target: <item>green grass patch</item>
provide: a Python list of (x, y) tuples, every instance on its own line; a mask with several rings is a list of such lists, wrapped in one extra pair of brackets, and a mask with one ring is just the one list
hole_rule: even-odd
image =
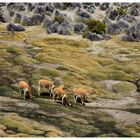
[(123, 71), (112, 70), (109, 75), (109, 79), (112, 80), (129, 80), (134, 78), (132, 75), (124, 73)]
[(36, 63), (36, 61), (30, 57), (23, 54), (21, 55), (20, 55), (16, 57), (15, 58), (14, 60), (16, 64), (22, 65), (26, 65), (27, 67), (28, 64), (32, 64)]
[(105, 31), (105, 24), (98, 20), (92, 19), (84, 19), (81, 21), (87, 25), (86, 31), (95, 32), (95, 33), (99, 33), (99, 34)]
[(113, 89), (115, 93), (124, 93), (122, 94), (126, 93), (126, 94), (131, 92), (134, 91), (135, 93), (136, 89), (136, 86), (133, 84), (126, 82), (123, 82), (113, 85)]
[(59, 71), (54, 69), (48, 68), (41, 68), (40, 70), (40, 74), (43, 76), (47, 76), (51, 78), (54, 78), (60, 76), (60, 75)]

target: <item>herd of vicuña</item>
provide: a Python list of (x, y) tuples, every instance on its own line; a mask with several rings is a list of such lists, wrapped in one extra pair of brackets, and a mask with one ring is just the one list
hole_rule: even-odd
[[(64, 106), (68, 105), (66, 106), (72, 107), (72, 105), (69, 98), (67, 88), (66, 90), (65, 85), (60, 85), (56, 87), (53, 81), (51, 80), (42, 79), (38, 81), (38, 96), (42, 95), (41, 94), (40, 90), (44, 88), (49, 90), (50, 94), (50, 95), (53, 99), (55, 102), (59, 101), (61, 102), (63, 106)], [(95, 89), (92, 88), (91, 92), (88, 92), (86, 89), (87, 88), (78, 87), (80, 88), (73, 88), (72, 93), (75, 102), (78, 103), (80, 102), (81, 103), (84, 105), (85, 105), (85, 102), (89, 100), (87, 100), (88, 95), (92, 92), (96, 94)], [(33, 96), (32, 93), (31, 88), (28, 83), (24, 81), (20, 81), (19, 84), (20, 91), (20, 95), (23, 96), (24, 99), (28, 98), (27, 97), (31, 100), (33, 100)]]

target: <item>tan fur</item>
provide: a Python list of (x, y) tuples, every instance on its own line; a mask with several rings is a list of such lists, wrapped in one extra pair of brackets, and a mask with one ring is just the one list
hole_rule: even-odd
[[(52, 87), (53, 89), (54, 85), (53, 81), (49, 80), (47, 80), (41, 79), (41, 81), (40, 79), (38, 83), (39, 85), (38, 90), (38, 94), (40, 97), (40, 92), (41, 88), (47, 88), (51, 93), (52, 91)], [(50, 95), (51, 95), (51, 94), (50, 93)]]
[[(28, 85), (29, 84), (24, 81), (20, 81), (19, 84), (20, 90), (21, 88), (24, 92), (24, 100), (26, 96), (26, 91), (30, 92), (29, 93), (29, 98), (32, 99), (32, 94), (30, 86)], [(22, 92), (21, 95), (22, 97)]]
[(66, 103), (69, 107), (73, 107), (72, 106), (68, 98), (68, 96), (64, 89), (64, 85), (62, 86), (61, 84), (60, 86), (54, 89), (53, 90), (53, 98), (56, 102), (56, 100), (61, 100), (62, 102), (63, 107)]
[(77, 101), (77, 99), (80, 98), (83, 105), (85, 104), (85, 101), (87, 101), (87, 98), (90, 93), (93, 92), (95, 93), (95, 91), (93, 88), (92, 91), (89, 91), (85, 88), (74, 88), (73, 91), (74, 96), (75, 100), (76, 103)]

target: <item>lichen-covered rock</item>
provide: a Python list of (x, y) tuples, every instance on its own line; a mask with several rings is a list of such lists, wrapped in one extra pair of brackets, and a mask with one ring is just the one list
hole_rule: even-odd
[(48, 16), (47, 15), (44, 19), (43, 24), (43, 28), (47, 28), (51, 26), (53, 23), (52, 19)]
[(118, 21), (117, 23), (121, 30), (128, 29), (129, 27), (129, 23), (123, 20)]
[(28, 3), (27, 6), (27, 11), (31, 12), (35, 7), (36, 6), (32, 3)]
[(96, 41), (103, 40), (103, 36), (102, 35), (90, 32), (88, 32), (86, 38), (92, 41)]
[(107, 10), (108, 6), (109, 8), (109, 3), (103, 3), (99, 5), (99, 9), (104, 11)]
[(31, 21), (31, 18), (27, 16), (22, 16), (21, 20), (21, 24), (24, 26), (32, 26), (33, 25)]
[(122, 37), (122, 40), (127, 41), (140, 41), (140, 22), (138, 22), (136, 23), (128, 29), (127, 33), (125, 33), (127, 34)]
[(35, 14), (41, 14), (45, 12), (45, 7), (41, 6), (35, 6), (35, 8), (33, 12)]
[(131, 42), (134, 41), (134, 37), (131, 35), (124, 35), (122, 38), (123, 41), (127, 41)]
[(81, 8), (81, 4), (79, 3), (64, 3), (63, 9), (66, 10), (67, 9), (71, 9), (72, 10), (78, 7), (79, 8)]
[(111, 20), (106, 16), (102, 21), (106, 26), (110, 24), (112, 24)]
[(24, 3), (19, 3), (18, 7), (18, 11), (25, 11), (26, 9), (26, 7)]
[(16, 31), (20, 32), (21, 31), (25, 31), (25, 29), (22, 25), (18, 24), (16, 24), (10, 23), (9, 25), (8, 23), (7, 30), (10, 31)]
[(135, 16), (139, 16), (139, 10), (135, 8), (132, 7), (130, 11), (130, 15)]
[(23, 16), (21, 20), (21, 24), (25, 26), (33, 26), (38, 25), (42, 23), (44, 19), (44, 15), (36, 14), (35, 14), (31, 17)]
[(68, 21), (68, 17), (66, 16), (67, 15), (62, 13), (58, 10), (56, 10), (54, 14), (54, 20), (61, 24), (62, 23), (66, 21)]
[(53, 3), (53, 6), (57, 9), (61, 9), (62, 11), (63, 7), (63, 3)]
[(53, 4), (51, 3), (46, 3), (45, 6), (45, 10), (51, 12), (51, 14), (54, 10)]
[(43, 15), (39, 14), (34, 14), (31, 18), (31, 23), (32, 21), (33, 25), (38, 25), (42, 23), (44, 19), (44, 15), (42, 14)]
[(109, 24), (108, 24), (106, 28), (106, 32), (109, 34), (117, 34), (121, 33), (125, 31), (129, 28), (129, 24), (123, 20), (121, 20), (115, 23)]
[(121, 31), (118, 25), (119, 24), (113, 23), (108, 25), (107, 25), (106, 29), (106, 33), (114, 35), (117, 34), (119, 34)]
[(94, 3), (83, 3), (83, 8), (85, 9), (90, 13), (94, 13), (95, 9), (95, 7)]
[(50, 28), (53, 33), (57, 33), (60, 25), (58, 22), (54, 22), (56, 23), (52, 24)]
[(115, 9), (110, 11), (108, 16), (111, 20), (115, 20), (118, 15), (118, 11)]
[(135, 8), (139, 8), (140, 7), (140, 3), (132, 3), (131, 7)]
[(79, 34), (85, 31), (86, 25), (81, 22), (82, 23), (78, 23), (74, 25), (74, 32)]
[(136, 21), (135, 17), (134, 17), (130, 15), (125, 14), (127, 15), (122, 15), (117, 17), (116, 20), (118, 20), (123, 19), (123, 20), (128, 22), (129, 23), (134, 23)]
[(17, 11), (25, 11), (26, 9), (26, 7), (24, 3), (7, 3), (6, 8), (6, 9), (10, 11), (10, 10)]
[(80, 11), (77, 12), (77, 15), (81, 18), (91, 18), (90, 14), (89, 14), (85, 11), (80, 10)]
[(71, 31), (70, 27), (67, 23), (63, 23), (59, 26), (58, 33), (59, 34), (66, 35), (70, 35)]
[(102, 34), (104, 40), (107, 40), (111, 39), (111, 36), (107, 34)]
[(46, 31), (49, 35), (50, 34), (52, 33), (51, 29), (48, 27), (47, 26)]

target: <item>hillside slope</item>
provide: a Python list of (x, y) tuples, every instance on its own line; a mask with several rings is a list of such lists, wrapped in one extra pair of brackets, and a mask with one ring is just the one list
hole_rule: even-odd
[[(139, 66), (140, 60), (140, 50), (138, 42), (132, 43), (124, 42), (120, 40), (119, 36), (112, 36), (111, 40), (98, 41), (92, 42), (86, 39), (82, 39), (79, 35), (64, 36), (56, 34), (48, 35), (41, 26), (33, 26), (31, 27), (26, 27), (26, 31), (22, 32), (17, 32), (13, 35), (0, 35), (0, 74), (1, 72), (0, 82), (0, 136), (21, 137), (36, 137), (40, 136), (45, 137), (51, 137), (60, 136), (65, 137), (72, 136), (83, 137), (87, 136), (90, 137), (123, 136), (127, 137), (131, 136), (135, 136), (139, 137), (140, 127), (140, 103), (139, 93), (137, 91), (137, 87), (132, 83), (127, 81), (132, 80), (138, 80), (140, 68)], [(46, 78), (53, 79), (58, 84), (65, 84), (68, 89), (69, 96), (73, 104), (73, 108), (64, 107), (60, 104), (56, 103), (48, 96), (47, 91), (41, 91), (47, 93), (38, 98), (37, 91), (38, 86), (37, 81), (42, 78)], [(93, 87), (97, 92), (89, 96), (89, 102), (84, 106), (74, 103), (72, 95), (72, 87), (84, 87), (89, 88)], [(34, 101), (23, 100), (19, 95), (18, 85), (19, 80), (25, 80), (30, 84), (33, 92)], [(1, 31), (5, 31), (8, 23), (0, 24)]]

